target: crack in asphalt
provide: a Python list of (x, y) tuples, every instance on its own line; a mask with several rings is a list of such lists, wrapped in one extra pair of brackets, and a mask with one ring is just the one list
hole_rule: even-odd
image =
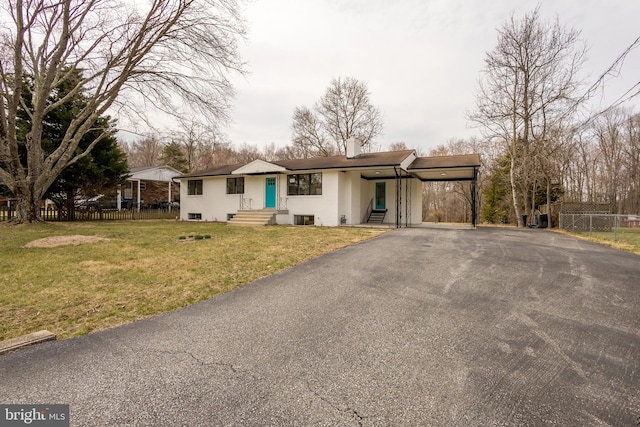
[(362, 427), (364, 421), (367, 417), (360, 415), (357, 410), (353, 408), (347, 404), (346, 409), (342, 409), (339, 404), (334, 403), (326, 397), (322, 395), (312, 388), (310, 384), (307, 381), (306, 383), (308, 391), (337, 411), (339, 412), (351, 414), (358, 424), (358, 426)]
[(187, 355), (198, 363), (202, 366), (214, 366), (226, 368), (228, 369), (238, 377), (243, 375), (247, 375), (253, 379), (258, 381), (262, 381), (264, 379), (260, 377), (247, 370), (243, 370), (239, 368), (235, 365), (231, 363), (218, 361), (205, 361), (199, 358), (192, 353), (188, 351), (179, 351), (157, 350), (148, 350), (157, 353), (173, 355)]
[[(186, 355), (202, 366), (214, 366), (227, 368), (239, 378), (243, 375), (247, 375), (253, 379), (259, 381), (263, 381), (264, 379), (255, 375), (249, 371), (240, 369), (232, 363), (216, 361), (205, 361), (188, 351), (174, 351), (147, 349), (147, 351), (162, 354), (166, 354), (174, 356), (181, 355)], [(342, 405), (334, 403), (328, 398), (322, 395), (312, 388), (310, 384), (306, 382), (307, 388), (310, 392), (322, 401), (328, 404), (330, 407), (339, 412), (350, 414), (352, 418), (356, 421), (358, 426), (362, 427), (366, 417), (360, 414), (357, 409), (352, 408), (350, 405), (346, 404)]]
[(354, 417), (355, 417), (357, 421), (359, 426), (361, 427), (363, 426), (363, 422), (365, 417), (361, 416), (356, 410), (350, 407), (347, 407), (347, 411), (351, 412)]

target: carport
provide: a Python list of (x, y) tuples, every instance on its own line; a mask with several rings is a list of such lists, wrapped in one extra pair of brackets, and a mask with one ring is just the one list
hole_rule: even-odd
[(154, 183), (158, 185), (166, 185), (166, 199), (171, 210), (171, 203), (179, 192), (174, 192), (172, 187), (176, 184), (172, 179), (182, 173), (171, 166), (163, 165), (161, 166), (137, 167), (131, 168), (129, 177), (127, 178), (128, 186), (124, 187), (124, 195), (121, 193), (122, 189), (118, 188), (117, 209), (121, 209), (122, 196), (126, 199), (133, 201), (138, 211), (141, 209), (142, 200), (142, 196), (147, 188), (146, 183)]
[(477, 224), (477, 181), (478, 173), (481, 163), (479, 154), (468, 154), (466, 155), (438, 156), (439, 157), (417, 157), (409, 167), (407, 171), (411, 177), (417, 178), (424, 182), (461, 181), (471, 181), (471, 208), (472, 226), (475, 228)]

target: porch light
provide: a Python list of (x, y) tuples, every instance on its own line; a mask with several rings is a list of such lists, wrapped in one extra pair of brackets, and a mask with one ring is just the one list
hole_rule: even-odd
[(380, 175), (380, 171), (375, 171), (376, 176), (377, 175)]
[(439, 174), (442, 176), (446, 176), (447, 174), (443, 172), (444, 173)]

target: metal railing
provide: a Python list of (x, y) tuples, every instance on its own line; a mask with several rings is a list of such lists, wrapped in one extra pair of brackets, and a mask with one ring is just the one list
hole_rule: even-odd
[(250, 198), (245, 198), (243, 194), (241, 194), (240, 197), (240, 204), (239, 209), (242, 210), (251, 210), (251, 203), (252, 199)]
[(280, 197), (278, 201), (278, 210), (287, 210), (287, 204), (288, 198), (286, 197)]
[(370, 201), (365, 213), (365, 214), (362, 220), (362, 223), (366, 223), (368, 220), (370, 215), (373, 210), (373, 197)]

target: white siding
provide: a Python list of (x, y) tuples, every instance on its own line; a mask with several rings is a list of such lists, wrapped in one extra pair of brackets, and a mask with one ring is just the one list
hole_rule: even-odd
[[(342, 214), (346, 217), (346, 225), (352, 225), (361, 223), (371, 200), (375, 196), (375, 182), (385, 182), (387, 212), (384, 223), (395, 224), (396, 218), (396, 198), (395, 179), (379, 180), (363, 180), (357, 170), (344, 172), (329, 170), (322, 173), (322, 195), (309, 195), (291, 196), (287, 195), (287, 174), (271, 175), (245, 176), (245, 199), (250, 199), (250, 209), (263, 209), (265, 205), (265, 178), (276, 177), (277, 205), (284, 204), (289, 213), (281, 213), (277, 215), (277, 224), (294, 224), (294, 215), (313, 215), (315, 226), (339, 226)], [(180, 185), (181, 196), (181, 220), (189, 220), (189, 214), (201, 214), (203, 221), (215, 221), (226, 222), (228, 214), (235, 214), (240, 208), (241, 195), (236, 194), (230, 195), (226, 194), (226, 177), (203, 177), (203, 195), (187, 195), (188, 187), (186, 178)], [(405, 186), (409, 185), (411, 196), (411, 224), (421, 223), (422, 207), (422, 186), (419, 180), (405, 178), (402, 182), (402, 225), (406, 220), (406, 195)]]
[[(385, 201), (387, 212), (384, 219), (384, 224), (395, 224), (396, 220), (396, 183), (395, 179), (381, 179), (379, 180), (363, 180), (361, 198), (361, 218), (365, 215), (368, 207), (371, 201), (375, 196), (375, 188), (377, 182), (385, 182)], [(422, 186), (419, 180), (415, 179), (403, 179), (401, 190), (401, 220), (403, 225), (405, 225), (407, 212), (406, 206), (407, 202), (407, 192), (406, 187), (409, 186), (410, 208), (410, 224), (417, 224), (421, 223), (422, 207)], [(373, 206), (375, 210), (375, 199)]]
[(245, 185), (244, 189), (245, 193), (244, 194), (245, 200), (250, 199), (250, 209), (262, 209), (265, 207), (266, 177), (273, 177), (276, 175), (259, 175), (257, 176), (245, 176), (244, 181)]
[(322, 195), (287, 195), (287, 189), (286, 184), (281, 186), (281, 195), (287, 199), (288, 219), (288, 224), (293, 224), (294, 215), (313, 215), (315, 225), (320, 226), (335, 226), (339, 225), (340, 218), (338, 213), (339, 193), (339, 171), (326, 171), (322, 173)]
[(361, 223), (362, 219), (362, 211), (361, 207), (362, 203), (360, 195), (361, 193), (362, 180), (359, 172), (351, 171), (338, 173), (340, 193), (338, 213), (340, 219), (344, 214), (347, 226)]
[(181, 180), (181, 192), (180, 199), (181, 207), (180, 211), (182, 220), (188, 220), (190, 213), (202, 215), (202, 221), (215, 221), (226, 222), (227, 218), (227, 214), (232, 214), (236, 213), (239, 207), (240, 199), (240, 195), (235, 194), (231, 195), (226, 195), (226, 177), (202, 177), (203, 185), (203, 195), (187, 195), (188, 187), (186, 179)]
[(414, 226), (422, 223), (422, 216), (423, 186), (421, 181), (417, 179), (412, 179), (411, 189), (412, 193), (411, 208), (411, 222)]

